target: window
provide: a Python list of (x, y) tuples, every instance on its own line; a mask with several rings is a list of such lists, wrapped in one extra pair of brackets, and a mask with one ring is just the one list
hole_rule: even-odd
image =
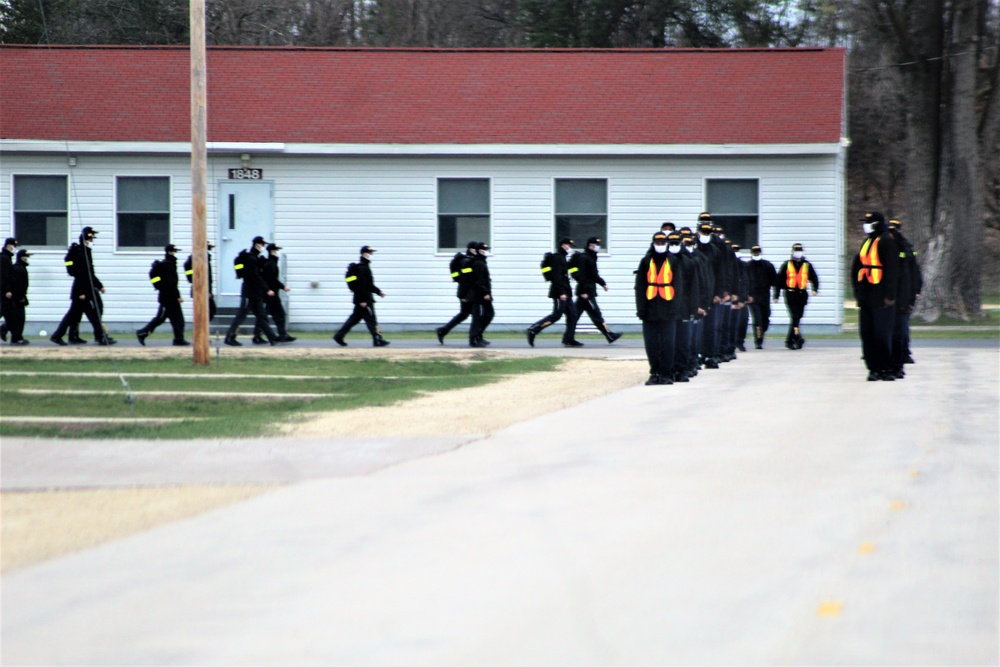
[(603, 253), (607, 246), (607, 181), (603, 179), (556, 179), (555, 184), (555, 239), (570, 236), (575, 241), (577, 247), (582, 248), (589, 237), (596, 237), (602, 239), (601, 247)]
[(14, 176), (14, 235), (21, 246), (66, 246), (68, 238), (68, 201), (66, 176)]
[(166, 177), (118, 177), (117, 182), (117, 248), (161, 248), (170, 242), (170, 197), (169, 192), (170, 180)]
[(438, 179), (438, 251), (447, 251), (464, 249), (469, 241), (490, 242), (490, 184), (488, 179)]
[(748, 249), (759, 242), (758, 179), (734, 180), (707, 180), (706, 193), (706, 210), (710, 212), (715, 223), (723, 228), (727, 239), (738, 243), (742, 249)]

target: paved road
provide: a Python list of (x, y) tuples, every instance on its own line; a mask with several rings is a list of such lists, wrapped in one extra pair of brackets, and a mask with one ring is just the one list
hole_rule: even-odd
[[(387, 464), (366, 470), (336, 464), (338, 443), (332, 442), (322, 470), (263, 496), (3, 577), (2, 661), (6, 664), (201, 664), (500, 665), (523, 664), (998, 664), (998, 443), (1000, 439), (1000, 356), (995, 347), (918, 347), (918, 363), (902, 383), (865, 383), (857, 348), (815, 346), (798, 353), (775, 350), (752, 354), (683, 386), (633, 388), (506, 429), (486, 438), (405, 457), (401, 442), (382, 444)], [(149, 476), (156, 457), (127, 462), (128, 449), (104, 450), (88, 460), (97, 484), (114, 468), (119, 484)], [(181, 457), (176, 476), (205, 481), (206, 470), (223, 468), (214, 454)], [(36, 485), (68, 468), (53, 448), (49, 471), (39, 458), (30, 467)], [(229, 446), (234, 461), (253, 459), (267, 475), (268, 448)], [(283, 461), (294, 456), (294, 443), (273, 442)], [(310, 442), (302, 451), (306, 461), (322, 443)], [(4, 485), (8, 479), (8, 443), (4, 443)]]

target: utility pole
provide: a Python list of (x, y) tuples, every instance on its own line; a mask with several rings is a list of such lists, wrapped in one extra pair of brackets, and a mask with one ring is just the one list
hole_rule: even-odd
[(193, 330), (193, 359), (195, 365), (208, 366), (210, 357), (209, 337), (206, 208), (207, 175), (207, 90), (205, 24), (205, 0), (190, 0), (190, 42), (191, 94), (192, 236), (193, 274), (192, 278), (194, 315)]

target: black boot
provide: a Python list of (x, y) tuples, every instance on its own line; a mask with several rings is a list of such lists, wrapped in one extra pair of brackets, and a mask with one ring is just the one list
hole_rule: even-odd
[(623, 334), (619, 332), (613, 332), (609, 330), (606, 332), (605, 336), (609, 345), (621, 338)]
[(373, 347), (381, 347), (390, 345), (390, 342), (384, 339), (381, 335), (377, 335), (373, 340)]

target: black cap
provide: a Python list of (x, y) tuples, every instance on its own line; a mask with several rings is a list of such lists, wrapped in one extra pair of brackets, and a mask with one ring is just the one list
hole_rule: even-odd
[(81, 238), (86, 239), (90, 239), (95, 237), (99, 232), (91, 227), (87, 226), (82, 229), (81, 234)]
[(898, 229), (901, 227), (901, 223), (902, 222), (897, 219), (891, 219), (888, 221), (888, 225), (890, 229)]
[(699, 222), (712, 222), (712, 217), (709, 212), (701, 212), (698, 217)]
[(164, 247), (165, 252), (169, 253), (172, 252), (178, 252), (182, 249), (173, 244), (169, 244)]
[(804, 249), (801, 243), (795, 243), (792, 247), (792, 251), (803, 251)]
[(885, 219), (884, 215), (878, 211), (870, 211), (865, 214), (859, 221), (873, 224), (884, 223)]
[(252, 241), (252, 245), (265, 244), (267, 243), (265, 239), (261, 236), (255, 236)]
[(733, 250), (737, 252), (740, 250), (741, 250), (741, 246), (737, 243), (734, 242), (730, 245), (732, 245)]
[(597, 237), (589, 237), (587, 241), (588, 246), (592, 244), (598, 244), (598, 246), (601, 242), (601, 239)]
[(573, 246), (574, 244), (574, 240), (569, 237), (562, 237), (559, 241), (558, 245), (562, 246), (563, 245), (568, 245)]
[(16, 247), (18, 244), (16, 238), (12, 237), (5, 238), (4, 245), (5, 248), (8, 245), (13, 245)]
[(33, 255), (29, 250), (25, 249), (20, 249), (22, 250), (18, 250), (16, 254), (16, 258), (27, 257), (29, 257)]
[(681, 235), (676, 232), (670, 232), (667, 237), (668, 244), (677, 245), (681, 244)]
[(724, 231), (722, 227), (718, 225), (714, 225), (713, 228), (713, 232), (717, 234), (721, 234)]
[(282, 247), (277, 245), (273, 243), (267, 245), (266, 250), (270, 252), (271, 251), (277, 251), (282, 249)]
[(479, 250), (489, 250), (490, 248), (489, 244), (488, 244), (484, 242), (479, 242), (477, 246), (478, 251)]
[(714, 228), (710, 221), (708, 222), (704, 222), (699, 225), (699, 232), (706, 234), (711, 234)]
[(660, 227), (661, 231), (665, 231), (668, 226), (669, 226), (670, 230), (674, 230), (677, 228), (676, 227), (673, 222), (667, 221), (666, 221), (662, 223)]
[(360, 254), (366, 254), (373, 253), (377, 252), (376, 249), (370, 246), (366, 245), (363, 245), (360, 250)]
[(664, 231), (659, 231), (654, 233), (652, 239), (653, 244), (661, 245), (667, 242), (668, 235)]
[(478, 248), (479, 242), (477, 241), (469, 241), (467, 245), (467, 250), (477, 250)]
[(751, 248), (751, 252), (754, 253), (758, 253), (762, 252), (761, 247), (758, 245), (753, 245)]

